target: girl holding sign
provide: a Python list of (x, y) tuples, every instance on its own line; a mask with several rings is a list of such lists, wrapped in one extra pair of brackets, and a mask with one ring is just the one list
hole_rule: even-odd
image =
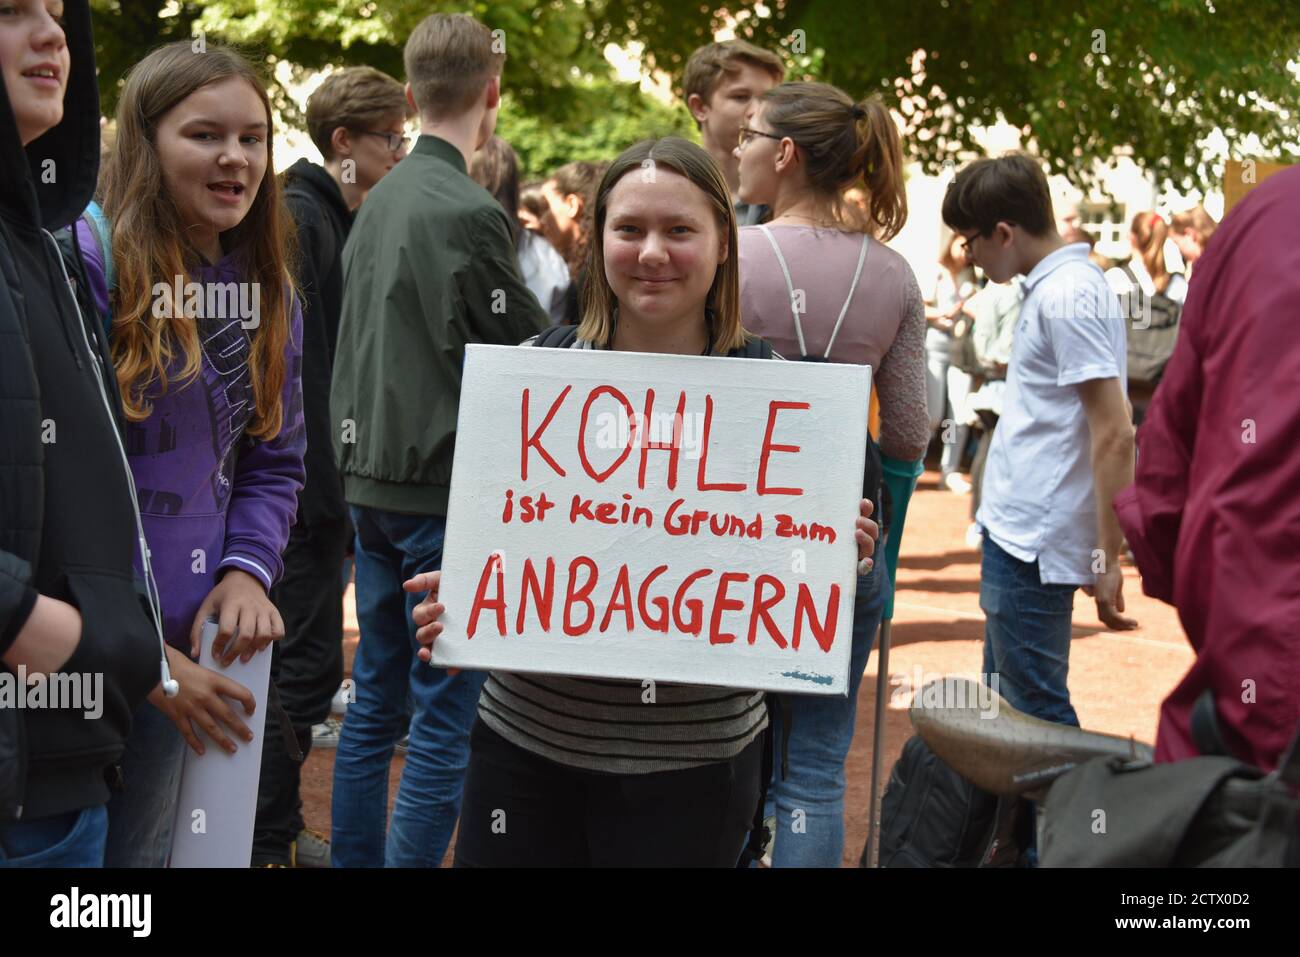
[(241, 703), (246, 716), (253, 714), (254, 697), (242, 686), (193, 662), (202, 625), (210, 615), (219, 623), (213, 651), (226, 664), (250, 656), (284, 634), (284, 625), (267, 593), (282, 570), (281, 554), (295, 517), (305, 449), (300, 381), (301, 315), (285, 263), (291, 231), (272, 166), (272, 113), (264, 86), (251, 64), (231, 49), (184, 40), (155, 49), (131, 70), (117, 110), (117, 144), (104, 172), (104, 229), (83, 218), (76, 232), (97, 306), (111, 321), (111, 350), (127, 422), (127, 448), (157, 579), (170, 665), (181, 687), (175, 699), (156, 695), (137, 711), (123, 764), (125, 787), (109, 804), (108, 866), (161, 866), (166, 861), (186, 741), (201, 755), (200, 729), (229, 752), (253, 736), (227, 697)]
[[(492, 672), (485, 683), (474, 727), (455, 858), (459, 866), (736, 866), (760, 801), (763, 735), (769, 719), (762, 692), (683, 685), (658, 685), (648, 698), (643, 683)], [(686, 355), (739, 355), (755, 345), (741, 324), (735, 219), (729, 190), (718, 167), (704, 150), (680, 138), (639, 142), (619, 156), (604, 175), (595, 198), (593, 238), (583, 318), (569, 347)], [(424, 661), (439, 631), (438, 571), (406, 581), (407, 592), (430, 592), (413, 613)], [(865, 500), (854, 532), (863, 566), (868, 568), (877, 530)]]
[[(883, 244), (902, 229), (907, 215), (899, 137), (887, 108), (877, 96), (858, 104), (837, 87), (816, 83), (784, 83), (763, 94), (749, 111), (740, 132), (740, 195), (743, 202), (769, 205), (774, 213), (768, 224), (740, 229), (741, 305), (748, 324), (789, 358), (871, 365), (881, 413), (879, 444), (883, 455), (909, 463), (923, 456), (927, 443), (924, 303), (915, 276), (903, 257)], [(792, 695), (788, 776), (772, 778), (767, 812), (776, 816), (774, 866), (839, 867), (844, 841), (844, 766), (854, 731), (857, 691), (891, 585), (883, 567), (858, 579), (848, 698)], [(865, 182), (867, 200), (863, 210), (844, 201), (844, 190)]]

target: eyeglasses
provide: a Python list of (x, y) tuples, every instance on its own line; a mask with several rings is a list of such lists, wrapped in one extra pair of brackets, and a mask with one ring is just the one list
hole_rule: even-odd
[(407, 136), (386, 131), (359, 131), (364, 135), (370, 135), (384, 138), (390, 151), (395, 154), (408, 145), (409, 139)]
[(738, 142), (739, 147), (743, 148), (756, 136), (760, 136), (780, 141), (783, 137), (779, 135), (749, 128), (742, 126), (739, 131)]
[[(988, 233), (981, 233), (977, 232), (969, 237), (958, 233), (957, 237), (960, 242), (960, 247), (963, 253), (969, 256), (972, 254), (972, 247), (976, 240), (992, 236), (993, 230)], [(1014, 227), (1019, 225), (1013, 222), (1007, 222), (1007, 225)]]

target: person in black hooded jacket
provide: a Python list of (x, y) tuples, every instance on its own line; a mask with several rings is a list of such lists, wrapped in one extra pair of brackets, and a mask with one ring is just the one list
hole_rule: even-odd
[[(285, 172), (285, 198), (298, 232), (298, 263), (295, 276), (304, 301), (303, 385), (304, 421), (307, 431), (306, 484), (299, 494), (297, 519), (284, 553), (284, 573), (271, 595), (285, 622), (285, 638), (273, 646), (272, 678), (304, 759), (312, 745), (312, 726), (325, 720), (342, 677), (343, 601), (343, 565), (352, 531), (334, 450), (328, 404), (343, 294), (343, 251), (355, 212), (369, 190), (407, 153), (404, 124), (410, 112), (401, 83), (378, 70), (360, 65), (332, 73), (308, 99), (306, 117), (309, 131), (324, 160), (324, 167), (301, 158)], [(252, 857), (253, 866), (329, 867), (329, 842), (304, 827), (299, 790), (301, 763), (289, 755), (282, 736), (268, 735), (264, 741)]]
[[(88, 2), (84, 0), (5, 0), (0, 26), (0, 173), (5, 185), (0, 201), (0, 532), (0, 866), (101, 866), (107, 831), (108, 773), (122, 753), (133, 710), (162, 679), (161, 641), (138, 596), (132, 569), (137, 536), (130, 476), (118, 439), (121, 424), (111, 363), (98, 324), (70, 295), (68, 271), (51, 232), (73, 222), (92, 197), (99, 159), (99, 112)], [(46, 674), (40, 707), (22, 679)]]

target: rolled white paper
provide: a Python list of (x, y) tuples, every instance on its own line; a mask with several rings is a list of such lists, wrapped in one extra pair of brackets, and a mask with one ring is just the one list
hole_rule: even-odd
[[(269, 687), (271, 652), (269, 647), (258, 653), (246, 664), (238, 659), (226, 669), (213, 659), (212, 647), (217, 631), (217, 621), (209, 620), (202, 629), (199, 665), (222, 674), (252, 691), (256, 704), (253, 716), (246, 715), (242, 704), (226, 698), (228, 704), (253, 732), (253, 741), (245, 742), (223, 726), (223, 730), (238, 748), (230, 755), (196, 726), (196, 732), (205, 745), (205, 755), (199, 756), (187, 744), (173, 835), (170, 863), (171, 868), (206, 867), (246, 868), (250, 865)], [(278, 733), (279, 723), (272, 723), (273, 733)]]

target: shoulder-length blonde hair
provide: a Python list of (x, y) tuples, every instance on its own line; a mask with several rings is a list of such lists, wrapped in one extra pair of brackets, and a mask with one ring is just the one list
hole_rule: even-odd
[(165, 189), (155, 141), (159, 121), (172, 108), (201, 87), (231, 77), (242, 77), (255, 89), (265, 109), (267, 126), (267, 166), (255, 198), (245, 219), (223, 235), (225, 247), (239, 251), (243, 265), (242, 281), (258, 283), (265, 294), (259, 298), (259, 322), (251, 337), (249, 371), (255, 406), (248, 434), (266, 439), (280, 432), (284, 412), (281, 394), (286, 373), (284, 351), (289, 332), (293, 287), (288, 266), (295, 234), (273, 168), (273, 117), (264, 83), (250, 62), (231, 48), (208, 43), (205, 52), (194, 52), (188, 39), (154, 49), (130, 71), (117, 110), (117, 141), (103, 173), (103, 207), (112, 227), (112, 251), (117, 274), (117, 288), (112, 291), (113, 315), (111, 350), (127, 420), (142, 421), (152, 413), (147, 390), (167, 391), (169, 374), (178, 355), (183, 359), (174, 378), (184, 387), (201, 371), (202, 353), (196, 322), (175, 302), (165, 318), (154, 317), (153, 290), (156, 283), (172, 285), (174, 276), (188, 277), (201, 259), (187, 243), (177, 208)]
[(728, 243), (727, 260), (718, 266), (706, 299), (705, 313), (712, 353), (723, 354), (743, 346), (750, 337), (742, 325), (739, 290), (737, 225), (730, 193), (722, 173), (710, 155), (699, 146), (679, 137), (667, 137), (638, 142), (618, 156), (605, 171), (596, 192), (581, 323), (577, 335), (599, 347), (608, 347), (613, 336), (617, 299), (606, 277), (603, 253), (603, 231), (607, 216), (609, 196), (615, 185), (627, 174), (645, 169), (666, 169), (681, 175), (703, 191), (710, 202), (720, 229), (725, 233)]

